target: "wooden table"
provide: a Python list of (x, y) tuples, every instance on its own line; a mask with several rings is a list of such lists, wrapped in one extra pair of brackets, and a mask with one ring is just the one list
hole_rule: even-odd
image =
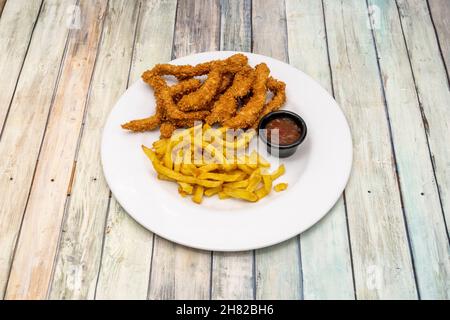
[[(450, 259), (449, 236), (450, 210), (450, 102), (449, 79), (450, 57), (450, 0), (444, 0), (241, 0), (63, 0), (0, 0), (0, 129), (0, 297), (7, 299), (110, 299), (114, 298), (153, 299), (284, 299), (450, 299)], [(198, 251), (171, 243), (142, 228), (121, 209), (108, 188), (103, 176), (99, 153), (102, 129), (109, 111), (127, 87), (152, 65), (192, 53), (212, 50), (252, 51), (286, 61), (312, 76), (333, 95), (343, 109), (351, 127), (354, 145), (353, 171), (344, 195), (325, 218), (305, 233), (279, 245), (256, 251), (232, 253)]]

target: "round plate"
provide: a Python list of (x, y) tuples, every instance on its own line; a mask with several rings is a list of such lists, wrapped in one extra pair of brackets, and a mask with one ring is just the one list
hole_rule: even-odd
[[(287, 102), (283, 108), (300, 114), (308, 126), (308, 135), (293, 157), (279, 160), (271, 156), (270, 161), (285, 163), (287, 173), (275, 182), (286, 182), (290, 185), (286, 191), (278, 193), (274, 192), (256, 204), (232, 199), (220, 200), (216, 197), (206, 198), (201, 205), (193, 203), (189, 197), (183, 198), (177, 193), (177, 185), (170, 182), (158, 180), (150, 162), (141, 149), (141, 145), (151, 146), (152, 142), (159, 138), (159, 131), (140, 133), (129, 133), (119, 126), (130, 120), (146, 117), (154, 113), (155, 100), (152, 89), (140, 80), (126, 91), (111, 111), (103, 132), (101, 155), (104, 173), (108, 184), (118, 202), (134, 219), (146, 228), (167, 239), (188, 246), (206, 250), (229, 251), (249, 250), (268, 246), (284, 241), (306, 230), (322, 218), (332, 207), (344, 189), (350, 174), (352, 159), (352, 142), (349, 127), (343, 114), (336, 102), (325, 90), (307, 75), (287, 64), (269, 57), (244, 52), (252, 66), (264, 62), (269, 66), (272, 76), (286, 83)], [(196, 64), (210, 60), (223, 59), (237, 52), (222, 51), (201, 53), (174, 60), (172, 64)]]

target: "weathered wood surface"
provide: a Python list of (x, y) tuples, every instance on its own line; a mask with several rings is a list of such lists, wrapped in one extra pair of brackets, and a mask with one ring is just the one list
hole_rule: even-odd
[(135, 31), (139, 10), (139, 2), (134, 6), (130, 6), (127, 0), (111, 0), (108, 5), (99, 52), (92, 81), (85, 119), (73, 176), (73, 183), (66, 211), (66, 215), (63, 228), (50, 298), (55, 299), (94, 299), (100, 264), (106, 217), (110, 199), (110, 192), (103, 175), (100, 159), (100, 145), (103, 126), (112, 107), (126, 88), (133, 48)]
[(392, 152), (388, 122), (384, 102), (371, 31), (368, 27), (368, 15), (366, 3), (359, 1), (324, 1), (324, 7), (330, 60), (335, 96), (349, 122), (352, 132), (354, 148), (353, 170), (345, 192), (354, 270), (356, 296), (360, 299), (389, 299), (394, 298), (415, 299), (417, 295), (412, 264), (403, 214), (399, 189), (395, 168), (395, 160)]
[[(4, 296), (14, 254), (14, 250), (27, 200), (42, 139), (46, 127), (47, 119), (68, 33), (68, 29), (59, 27), (65, 23), (66, 15), (66, 6), (54, 0), (44, 2), (40, 13), (22, 70), (22, 76), (19, 80), (0, 142), (0, 153), (2, 157), (0, 164), (0, 218), (0, 278), (0, 296)], [(41, 46), (47, 39), (52, 39), (52, 46)], [(6, 16), (6, 11), (2, 18)], [(23, 280), (27, 280), (24, 275)]]
[[(3, 127), (16, 86), (19, 75), (26, 55), (37, 17), (38, 17), (41, 3), (40, 1), (19, 0), (17, 1), (10, 1), (0, 21), (0, 52), (3, 52), (0, 56), (0, 132)], [(6, 1), (2, 0), (0, 3), (0, 16), (2, 15), (2, 11)]]
[[(299, 246), (299, 237), (294, 238), (274, 246), (256, 251), (255, 257), (256, 299), (300, 299), (302, 294), (301, 267), (301, 262)], [(253, 40), (253, 52), (270, 56), (280, 60), (288, 62), (285, 6), (284, 1), (272, 0), (268, 1), (258, 0), (254, 0), (252, 4)]]
[(450, 276), (450, 263), (449, 254), (450, 250), (433, 169), (419, 103), (404, 41), (397, 8), (394, 2), (382, 0), (370, 0), (369, 5), (379, 8), (380, 14), (372, 24), (379, 61), (389, 117), (390, 121), (405, 215), (414, 261), (416, 276), (420, 295), (422, 299), (449, 299), (447, 280)]
[[(46, 298), (52, 272), (58, 240), (60, 235), (62, 219), (67, 197), (67, 187), (70, 181), (75, 153), (88, 92), (103, 23), (103, 19), (107, 1), (103, 0), (94, 1), (86, 0), (80, 2), (80, 9), (84, 15), (79, 29), (73, 29), (69, 35), (67, 53), (64, 59), (61, 75), (49, 118), (25, 213), (8, 284), (6, 299), (18, 299), (22, 298), (39, 299)], [(29, 275), (25, 280), (23, 274)]]
[(441, 54), (445, 62), (447, 74), (447, 77), (450, 77), (449, 71), (450, 69), (450, 4), (448, 0), (427, 0), (432, 20), (440, 46)]
[(1, 16), (5, 5), (7, 0), (0, 0), (0, 16)]
[(441, 59), (438, 45), (425, 1), (411, 0), (413, 1), (398, 1), (399, 9), (403, 32), (420, 103), (431, 154), (433, 160), (436, 178), (440, 192), (440, 198), (442, 203), (447, 225), (447, 233), (450, 234), (450, 168), (449, 163), (450, 151), (444, 137), (450, 137), (450, 116), (449, 112), (450, 98), (450, 92), (443, 60)]
[[(344, 200), (340, 199), (331, 211), (317, 224), (300, 236), (303, 282), (303, 291), (304, 299), (354, 299), (353, 280), (350, 249), (346, 221), (346, 216)], [(333, 93), (328, 57), (326, 34), (322, 3), (318, 1), (303, 1), (287, 0), (286, 5), (289, 58), (289, 62), (315, 79), (331, 94)]]
[[(147, 297), (150, 278), (153, 240), (153, 234), (149, 232), (136, 223), (120, 206), (112, 197), (106, 229), (104, 249), (96, 299), (116, 299), (120, 298), (133, 299), (146, 299)], [(171, 46), (166, 44), (172, 44), (176, 7), (176, 1), (155, 1), (143, 1), (141, 5), (139, 19), (136, 31), (136, 38), (129, 79), (130, 85), (139, 79), (142, 72), (158, 62), (170, 60)]]
[[(149, 299), (209, 299), (210, 295), (211, 263), (211, 252), (201, 251), (174, 244), (155, 235), (149, 294)], [(220, 42), (220, 1), (212, 0), (191, 1), (181, 0), (178, 3), (174, 37), (174, 45), (172, 54), (174, 58), (198, 52), (218, 50)]]
[[(450, 220), (450, 152), (445, 137), (450, 136), (449, 45), (449, 2), (445, 0), (294, 1), (230, 0), (143, 0), (131, 2), (126, 0), (8, 1), (0, 0), (0, 129), (0, 298), (100, 299), (253, 299), (354, 299), (400, 298), (448, 299), (450, 278), (449, 224)], [(349, 121), (354, 141), (354, 163), (352, 175), (344, 196), (324, 219), (300, 236), (273, 247), (249, 252), (224, 253), (193, 250), (167, 241), (142, 228), (125, 212), (111, 195), (103, 177), (99, 154), (101, 132), (108, 113), (127, 86), (135, 82), (143, 71), (156, 63), (193, 53), (218, 49), (248, 51), (265, 54), (289, 62), (314, 78), (337, 99)]]
[[(253, 299), (255, 294), (254, 289), (255, 280), (253, 272), (254, 251), (246, 251), (248, 252), (228, 253), (214, 252), (212, 258), (211, 299)], [(220, 1), (221, 9), (221, 37), (220, 50), (231, 50), (248, 52), (251, 51), (251, 1), (247, 0), (243, 1), (225, 0)]]

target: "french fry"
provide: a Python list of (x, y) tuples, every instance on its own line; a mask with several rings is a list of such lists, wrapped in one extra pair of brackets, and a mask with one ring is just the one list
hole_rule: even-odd
[(184, 182), (178, 182), (179, 185), (182, 191), (183, 191), (187, 194), (193, 194), (194, 188), (192, 185)]
[(220, 192), (221, 191), (221, 187), (216, 187), (214, 188), (209, 188), (204, 191), (204, 195), (208, 197), (210, 197)]
[(270, 193), (270, 189), (268, 192), (264, 186), (262, 186), (262, 187), (256, 190), (255, 193), (258, 198), (258, 200), (260, 200), (265, 197)]
[(230, 198), (230, 196), (223, 191), (219, 191), (221, 192), (218, 192), (218, 195), (219, 199), (223, 200), (226, 199)]
[(283, 191), (287, 189), (288, 185), (287, 183), (280, 183), (274, 186), (274, 190), (277, 192), (279, 192)]
[(235, 181), (240, 178), (241, 175), (239, 174), (228, 174), (216, 173), (204, 172), (206, 173), (202, 173), (197, 177), (200, 179), (205, 179), (221, 181), (226, 182), (231, 182)]
[(180, 172), (183, 157), (182, 153), (182, 149), (179, 149), (176, 155), (174, 165), (174, 171), (176, 172)]
[(246, 200), (251, 202), (255, 202), (259, 199), (258, 198), (255, 194), (244, 189), (237, 189), (227, 188), (223, 188), (223, 192), (227, 195), (231, 197)]
[[(267, 196), (273, 189), (277, 192), (287, 189), (287, 183), (279, 183), (273, 187), (273, 181), (285, 173), (284, 164), (270, 174), (269, 169), (271, 164), (254, 150), (249, 155), (245, 154), (245, 149), (256, 133), (254, 130), (244, 132), (232, 140), (225, 136), (226, 128), (214, 129), (207, 125), (198, 125), (185, 130), (174, 133), (170, 139), (163, 139), (153, 142), (152, 149), (142, 146), (144, 152), (150, 160), (159, 179), (178, 183), (178, 193), (183, 197), (190, 195), (195, 203), (201, 204), (204, 196), (210, 197), (217, 194), (220, 199), (232, 198), (255, 202)], [(205, 158), (205, 154), (210, 156)]]
[(247, 186), (246, 190), (250, 192), (254, 192), (261, 180), (260, 169), (256, 169), (251, 175), (248, 180), (249, 180), (248, 186)]
[(285, 173), (285, 168), (284, 164), (281, 164), (278, 169), (274, 172), (273, 172), (271, 176), (272, 180), (273, 181), (280, 177), (281, 176)]
[(194, 193), (192, 198), (193, 202), (198, 203), (196, 204), (201, 204), (203, 198), (203, 194), (204, 190), (203, 186), (197, 185), (194, 189)]
[(234, 182), (226, 183), (223, 184), (223, 187), (234, 188), (247, 188), (247, 187), (249, 184), (249, 179), (247, 179), (243, 180)]
[(213, 164), (207, 164), (199, 167), (199, 170), (203, 173), (204, 173), (216, 170), (220, 167), (219, 164), (211, 163)]
[(154, 168), (157, 172), (161, 174), (177, 181), (189, 183), (211, 188), (220, 186), (224, 182), (220, 181), (214, 181), (198, 179), (196, 177), (188, 176), (182, 174), (174, 171), (173, 170), (163, 166), (157, 159), (155, 154), (152, 150), (147, 148), (143, 145), (143, 150), (152, 162)]

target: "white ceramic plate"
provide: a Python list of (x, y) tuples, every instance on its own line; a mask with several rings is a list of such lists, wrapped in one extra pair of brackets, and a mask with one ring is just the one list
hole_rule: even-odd
[[(278, 193), (272, 192), (269, 196), (254, 204), (232, 199), (220, 200), (216, 197), (206, 198), (201, 205), (194, 204), (190, 198), (179, 197), (176, 184), (158, 180), (150, 162), (142, 152), (141, 145), (151, 146), (152, 142), (159, 138), (159, 132), (131, 133), (121, 129), (120, 124), (133, 119), (142, 118), (154, 113), (154, 99), (152, 89), (139, 80), (125, 92), (111, 112), (104, 129), (102, 141), (101, 154), (105, 177), (115, 197), (125, 210), (144, 227), (165, 238), (184, 245), (201, 249), (224, 251), (236, 251), (254, 249), (269, 246), (286, 240), (306, 230), (322, 218), (332, 207), (344, 189), (350, 174), (352, 159), (352, 142), (349, 127), (341, 110), (333, 98), (311, 78), (288, 64), (260, 55), (245, 53), (253, 66), (264, 61), (271, 69), (271, 75), (285, 82), (287, 90), (287, 103), (283, 108), (301, 114), (308, 127), (307, 138), (292, 157), (280, 161), (286, 165), (286, 173), (278, 182), (289, 182), (288, 190)], [(201, 53), (174, 60), (173, 64), (195, 64), (214, 59), (223, 59), (235, 53), (223, 51)]]

